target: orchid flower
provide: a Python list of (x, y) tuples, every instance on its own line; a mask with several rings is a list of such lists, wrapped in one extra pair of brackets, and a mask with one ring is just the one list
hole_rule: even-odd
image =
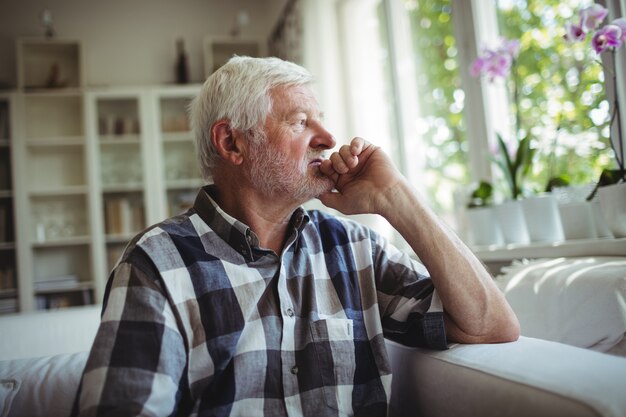
[(608, 10), (602, 6), (597, 4), (593, 4), (593, 5), (584, 9), (580, 11), (580, 18), (581, 26), (585, 32), (596, 30), (600, 24), (606, 17), (608, 14)]
[(622, 43), (622, 29), (616, 25), (611, 24), (603, 27), (596, 32), (592, 39), (592, 45), (595, 51), (599, 54), (605, 51), (610, 48), (619, 48)]
[(482, 54), (475, 59), (470, 68), (470, 75), (477, 76), (481, 74), (486, 74), (491, 82), (498, 78), (506, 78), (509, 74), (514, 59), (518, 56), (520, 45), (518, 40), (510, 40), (502, 39), (500, 44), (497, 48), (493, 49), (484, 48)]
[[(626, 18), (622, 17), (602, 27), (599, 27), (608, 14), (608, 10), (600, 5), (595, 4), (580, 11), (580, 24), (567, 24), (565, 28), (566, 32), (565, 38), (569, 41), (581, 41), (585, 39), (587, 33), (595, 32), (591, 40), (591, 45), (597, 54), (599, 55), (606, 51), (615, 54), (617, 49), (626, 43)], [(620, 171), (620, 178), (624, 178), (626, 169), (624, 161), (624, 148), (617, 90), (614, 93), (612, 116), (608, 124), (611, 130), (615, 122), (617, 128), (616, 133), (616, 139), (610, 140)], [(613, 85), (616, 85), (616, 74), (615, 61), (613, 58)], [(619, 147), (615, 144), (618, 143)]]
[(622, 17), (615, 20), (610, 24), (617, 26), (621, 29), (622, 33), (620, 38), (622, 43), (626, 43), (626, 18)]
[(571, 23), (567, 23), (565, 27), (566, 29), (565, 39), (570, 42), (575, 42), (582, 41), (586, 38), (586, 34), (582, 26)]

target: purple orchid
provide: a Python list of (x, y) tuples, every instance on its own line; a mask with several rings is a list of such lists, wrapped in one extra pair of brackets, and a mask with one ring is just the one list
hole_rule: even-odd
[(603, 27), (597, 31), (594, 35), (592, 39), (592, 45), (595, 51), (599, 54), (611, 48), (619, 48), (622, 43), (621, 36), (622, 38), (622, 29), (616, 25), (611, 24)]
[(571, 24), (573, 23), (567, 23), (565, 27), (566, 30), (565, 39), (570, 42), (575, 42), (582, 41), (586, 38), (586, 33), (581, 25)]
[(602, 6), (597, 4), (593, 4), (593, 5), (584, 9), (580, 11), (580, 18), (581, 26), (585, 32), (596, 30), (600, 24), (606, 17), (608, 14), (608, 10)]
[[(570, 24), (565, 25), (566, 30), (565, 39), (569, 41), (581, 41), (585, 39), (587, 33), (595, 32), (592, 37), (591, 41), (591, 45), (597, 54), (599, 55), (607, 51), (614, 55), (617, 49), (626, 43), (626, 18), (621, 17), (602, 27), (599, 27), (608, 14), (608, 10), (600, 5), (595, 4), (580, 11), (580, 25)], [(616, 135), (617, 139), (609, 140), (612, 147), (621, 173), (620, 177), (624, 177), (626, 169), (624, 162), (624, 148), (619, 107), (618, 93), (616, 89), (613, 96), (612, 115), (608, 125), (612, 129), (615, 123), (617, 130)], [(613, 69), (612, 73), (613, 81), (613, 86), (617, 85), (615, 62), (613, 58)]]
[(490, 83), (497, 78), (504, 78), (508, 77), (514, 59), (518, 56), (520, 46), (518, 40), (512, 40), (502, 39), (500, 45), (494, 49), (484, 49), (482, 54), (475, 59), (470, 68), (470, 74), (473, 76), (484, 74), (488, 76)]
[(610, 24), (617, 26), (621, 29), (622, 33), (620, 38), (622, 43), (626, 43), (626, 18), (622, 17), (615, 20)]

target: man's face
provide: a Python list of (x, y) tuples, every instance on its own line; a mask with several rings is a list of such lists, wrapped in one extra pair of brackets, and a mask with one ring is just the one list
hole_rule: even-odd
[(288, 87), (278, 87), (271, 91), (273, 104), (272, 111), (266, 120), (263, 130), (265, 138), (257, 138), (250, 141), (249, 149), (250, 153), (249, 178), (253, 185), (266, 196), (284, 197), (289, 196), (300, 203), (315, 197), (333, 188), (333, 182), (319, 171), (319, 165), (324, 157), (324, 151), (333, 148), (336, 142), (330, 133), (324, 129), (321, 123), (321, 115), (318, 104), (311, 90), (304, 86), (292, 86)]

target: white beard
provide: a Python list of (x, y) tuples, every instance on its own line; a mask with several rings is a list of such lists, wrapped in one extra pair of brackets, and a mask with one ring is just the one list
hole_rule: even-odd
[(257, 137), (249, 141), (250, 147), (250, 156), (249, 179), (253, 186), (265, 196), (283, 197), (288, 196), (301, 204), (326, 192), (332, 190), (334, 184), (331, 179), (325, 176), (317, 169), (313, 172), (308, 165), (310, 160), (320, 156), (322, 152), (309, 151), (304, 159), (299, 162), (290, 161), (285, 153), (268, 144), (268, 141)]

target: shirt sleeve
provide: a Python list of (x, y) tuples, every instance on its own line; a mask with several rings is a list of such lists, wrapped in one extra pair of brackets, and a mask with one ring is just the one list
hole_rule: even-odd
[(405, 253), (399, 250), (385, 239), (373, 232), (372, 237), (373, 257), (378, 303), (385, 337), (408, 346), (416, 346), (442, 350), (447, 348), (447, 344), (443, 316), (443, 307), (427, 270), (422, 264)]
[(184, 339), (178, 329), (173, 311), (162, 288), (158, 272), (141, 249), (135, 248), (113, 271), (106, 291), (101, 322), (84, 371), (75, 403), (74, 412), (82, 416), (163, 416), (172, 414), (187, 390), (185, 381), (187, 357)]

